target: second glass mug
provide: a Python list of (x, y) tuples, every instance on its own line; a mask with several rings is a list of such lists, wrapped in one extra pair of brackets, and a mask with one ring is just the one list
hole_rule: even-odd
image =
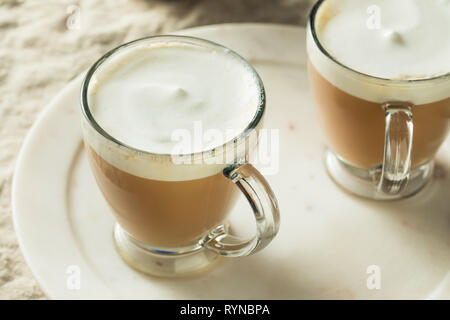
[[(277, 234), (279, 227), (279, 210), (276, 198), (266, 180), (249, 162), (258, 143), (258, 132), (261, 127), (265, 110), (265, 94), (262, 82), (256, 72), (242, 57), (225, 47), (203, 39), (181, 36), (156, 36), (136, 40), (113, 49), (97, 61), (87, 73), (82, 86), (81, 99), (83, 135), (92, 170), (102, 193), (112, 209), (117, 221), (114, 232), (115, 245), (122, 258), (133, 267), (148, 274), (163, 276), (182, 276), (198, 272), (211, 265), (220, 256), (238, 257), (252, 254), (264, 248)], [(221, 147), (201, 152), (184, 155), (155, 154), (128, 146), (106, 132), (95, 120), (90, 109), (88, 96), (92, 78), (102, 65), (121, 52), (142, 45), (149, 46), (168, 43), (180, 43), (184, 45), (197, 46), (231, 55), (240, 60), (254, 76), (260, 95), (256, 112), (245, 130)], [(248, 240), (229, 235), (225, 221), (238, 194), (240, 189), (249, 202), (256, 221), (256, 235)], [(150, 175), (149, 179), (135, 176), (120, 169), (115, 161), (129, 163), (130, 168), (140, 167)], [(157, 176), (162, 164), (170, 181), (159, 181)], [(177, 179), (177, 177), (189, 177), (189, 179)]]
[[(321, 125), (328, 147), (325, 157), (326, 166), (329, 174), (336, 183), (351, 193), (368, 198), (380, 200), (398, 199), (410, 196), (421, 190), (432, 177), (435, 155), (448, 134), (450, 120), (450, 73), (433, 78), (413, 80), (383, 79), (364, 74), (352, 69), (338, 61), (323, 47), (316, 32), (316, 18), (321, 6), (326, 0), (321, 0), (316, 3), (311, 12), (307, 28), (308, 71), (312, 93)], [(359, 97), (358, 88), (367, 93), (367, 97)], [(425, 96), (434, 98), (428, 100)]]

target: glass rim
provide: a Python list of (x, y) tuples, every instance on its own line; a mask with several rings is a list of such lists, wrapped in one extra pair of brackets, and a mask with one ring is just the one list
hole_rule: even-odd
[(316, 32), (315, 19), (318, 11), (320, 7), (326, 0), (318, 0), (315, 4), (311, 10), (309, 17), (308, 24), (310, 28), (313, 40), (315, 44), (324, 55), (336, 64), (351, 72), (361, 76), (367, 77), (378, 81), (389, 82), (395, 84), (403, 85), (408, 84), (422, 84), (438, 80), (450, 80), (450, 72), (441, 75), (428, 78), (412, 79), (395, 79), (379, 77), (368, 74), (354, 69), (344, 64), (337, 59), (323, 47), (319, 40)]
[[(222, 45), (215, 42), (197, 37), (180, 35), (157, 35), (139, 38), (122, 44), (110, 50), (98, 59), (88, 70), (83, 80), (81, 88), (81, 100), (80, 98), (82, 112), (84, 117), (90, 126), (98, 133), (106, 139), (120, 146), (140, 154), (143, 154), (155, 157), (168, 157), (179, 156), (196, 158), (200, 156), (204, 158), (205, 154), (213, 153), (217, 150), (227, 150), (226, 148), (241, 141), (247, 137), (260, 123), (265, 112), (266, 102), (266, 97), (264, 85), (259, 75), (251, 64), (243, 57), (234, 51)], [(259, 96), (258, 98), (259, 102), (254, 115), (245, 129), (239, 134), (222, 144), (210, 149), (201, 151), (183, 154), (157, 153), (137, 148), (125, 143), (114, 137), (101, 127), (95, 119), (90, 110), (88, 99), (88, 91), (91, 79), (100, 66), (116, 53), (122, 50), (130, 47), (140, 42), (150, 41), (148, 40), (163, 41), (177, 41), (183, 43), (200, 46), (204, 48), (213, 48), (233, 56), (243, 63), (254, 76), (258, 90)]]

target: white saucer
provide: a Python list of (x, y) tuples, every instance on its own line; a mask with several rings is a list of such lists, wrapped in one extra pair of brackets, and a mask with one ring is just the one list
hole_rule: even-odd
[[(450, 139), (438, 155), (438, 166), (435, 180), (415, 197), (397, 202), (374, 202), (360, 199), (343, 192), (327, 176), (322, 161), (324, 147), (309, 94), (305, 66), (305, 32), (303, 28), (258, 24), (206, 26), (181, 32), (213, 40), (230, 47), (248, 59), (261, 74), (267, 90), (268, 108), (265, 127), (280, 129), (280, 173), (267, 177), (278, 198), (282, 215), (279, 235), (269, 247), (254, 256), (238, 259), (226, 259), (212, 270), (197, 277), (181, 279), (165, 279), (148, 277), (128, 267), (114, 250), (112, 238), (113, 218), (92, 177), (82, 145), (79, 114), (79, 91), (81, 76), (74, 80), (59, 94), (42, 114), (29, 133), (19, 157), (13, 184), (13, 200), (14, 222), (21, 249), (38, 282), (50, 298), (67, 299), (115, 298), (160, 299), (297, 299), (360, 298), (364, 299), (395, 298), (450, 298)], [(381, 289), (369, 290), (367, 286), (367, 268), (375, 264), (381, 269)], [(251, 220), (250, 208), (241, 200), (233, 214), (232, 225)], [(79, 269), (80, 275), (79, 290), (73, 281)]]

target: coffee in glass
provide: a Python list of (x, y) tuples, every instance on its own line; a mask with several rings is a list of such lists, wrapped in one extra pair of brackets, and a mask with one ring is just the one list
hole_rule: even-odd
[(433, 158), (448, 134), (450, 113), (450, 7), (448, 2), (436, 0), (428, 1), (407, 0), (403, 1), (369, 0), (324, 0), (317, 3), (311, 13), (307, 31), (308, 68), (312, 92), (320, 122), (329, 148), (326, 154), (326, 166), (333, 180), (352, 193), (375, 199), (394, 199), (406, 197), (419, 191), (432, 178)]
[[(261, 127), (265, 106), (264, 87), (255, 70), (241, 57), (232, 51), (217, 44), (197, 38), (177, 36), (159, 36), (137, 40), (114, 49), (101, 58), (87, 73), (82, 89), (83, 133), (89, 160), (98, 185), (114, 214), (117, 221), (114, 233), (115, 244), (122, 257), (135, 268), (154, 275), (177, 276), (196, 272), (210, 265), (219, 256), (245, 256), (261, 250), (271, 241), (278, 231), (279, 213), (276, 200), (265, 178), (248, 162), (258, 143), (258, 132)], [(228, 234), (225, 221), (237, 198), (239, 188), (248, 199), (255, 215), (257, 227), (256, 235), (247, 241)]]

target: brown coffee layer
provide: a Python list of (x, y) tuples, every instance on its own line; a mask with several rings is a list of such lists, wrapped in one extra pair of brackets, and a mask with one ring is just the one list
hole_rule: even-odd
[[(343, 159), (349, 163), (360, 168), (369, 169), (381, 164), (383, 160), (384, 148), (385, 120), (385, 113), (381, 105), (355, 97), (335, 87), (319, 73), (308, 58), (308, 70), (312, 92), (319, 118), (328, 146)], [(436, 102), (412, 107), (414, 128), (412, 158), (412, 166), (417, 167), (433, 159), (438, 150), (448, 133), (450, 121), (450, 98)]]
[(194, 244), (210, 230), (223, 222), (235, 203), (238, 193), (238, 188), (220, 172), (211, 176), (195, 180), (173, 181), (163, 181), (147, 179), (132, 175), (113, 166), (98, 155), (91, 147), (87, 146), (89, 160), (98, 184), (105, 198), (113, 210), (117, 221), (132, 236), (154, 248), (173, 248), (189, 246)]

